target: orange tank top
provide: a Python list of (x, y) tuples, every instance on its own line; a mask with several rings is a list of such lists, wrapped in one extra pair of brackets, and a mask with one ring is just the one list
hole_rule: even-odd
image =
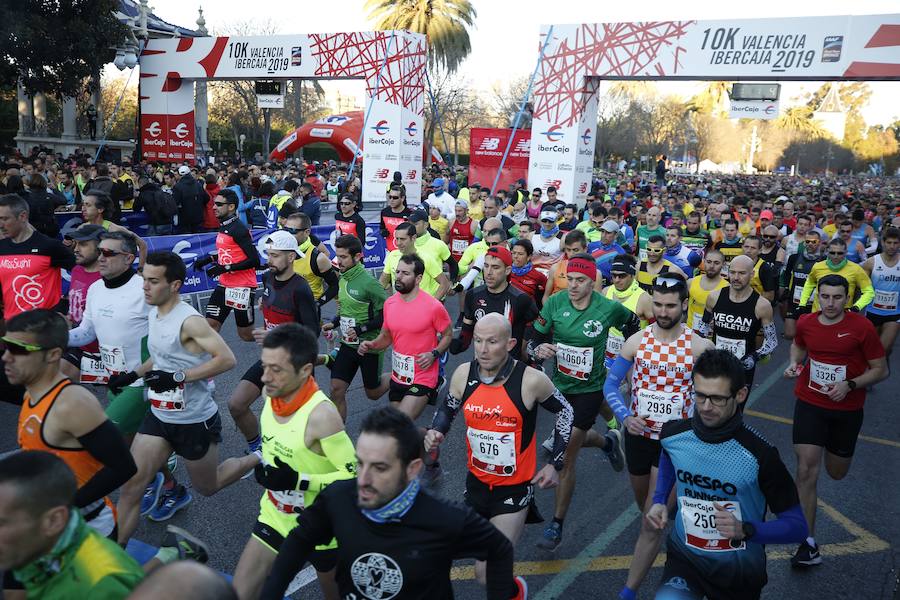
[(467, 428), (467, 454), (469, 471), (481, 482), (491, 487), (514, 485), (530, 482), (536, 472), (536, 445), (535, 438), (536, 410), (527, 411), (521, 399), (522, 380), (526, 365), (518, 361), (502, 386), (492, 386), (481, 383), (477, 370), (477, 363), (473, 361), (470, 365), (466, 388), (462, 398), (462, 408)]
[(558, 262), (553, 281), (553, 288), (551, 294), (555, 293), (568, 287), (567, 276), (567, 267), (568, 259), (563, 259)]
[(39, 450), (51, 453), (62, 459), (73, 472), (79, 489), (105, 466), (82, 448), (66, 448), (50, 445), (43, 437), (43, 427), (47, 418), (62, 390), (73, 384), (70, 380), (64, 379), (59, 382), (33, 405), (30, 395), (26, 392), (19, 416), (18, 429), (18, 444), (24, 450)]

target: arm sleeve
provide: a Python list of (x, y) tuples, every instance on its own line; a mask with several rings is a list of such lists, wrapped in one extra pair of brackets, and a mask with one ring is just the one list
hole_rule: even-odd
[(508, 600), (514, 596), (516, 587), (513, 577), (513, 547), (507, 537), (486, 520), (479, 516), (469, 508), (457, 538), (454, 553), (455, 558), (473, 558), (487, 562), (487, 576), (486, 597), (490, 600)]
[(551, 461), (557, 471), (563, 470), (564, 462), (564, 457), (569, 442), (574, 421), (574, 412), (570, 404), (558, 389), (554, 389), (554, 393), (541, 402), (542, 407), (557, 415), (554, 430), (554, 441), (551, 453)]
[(320, 440), (320, 444), (324, 454), (331, 464), (335, 466), (336, 470), (328, 473), (320, 474), (314, 474), (300, 473), (300, 481), (308, 482), (304, 489), (320, 492), (330, 484), (339, 480), (350, 479), (355, 476), (356, 466), (355, 450), (352, 442), (346, 432), (342, 430)]
[(711, 333), (710, 328), (713, 319), (713, 315), (711, 311), (705, 309), (701, 320), (696, 329), (697, 333), (701, 336), (708, 339)]
[(434, 413), (432, 422), (430, 428), (439, 432), (445, 434), (449, 431), (453, 421), (462, 405), (462, 401), (451, 394), (448, 394), (444, 401), (437, 409)]
[(853, 305), (862, 311), (865, 308), (874, 300), (875, 292), (869, 276), (860, 267), (857, 277), (859, 285), (860, 297)]
[(751, 521), (755, 529), (755, 535), (747, 541), (760, 544), (786, 544), (799, 543), (808, 536), (808, 526), (800, 505), (798, 504), (788, 509), (776, 514), (776, 519), (768, 521)]
[(675, 483), (675, 469), (670, 457), (665, 450), (661, 450), (659, 461), (657, 483), (653, 498), (653, 503), (665, 505)]
[(79, 442), (88, 453), (104, 465), (94, 476), (78, 489), (74, 501), (76, 506), (81, 507), (87, 506), (119, 488), (137, 472), (137, 467), (121, 433), (111, 421), (107, 420), (93, 430), (78, 438)]
[(789, 288), (791, 283), (794, 265), (796, 264), (798, 254), (794, 253), (789, 257), (781, 274), (780, 279), (780, 287)]
[(604, 395), (610, 408), (614, 413), (619, 422), (623, 423), (628, 416), (632, 416), (629, 408), (620, 391), (620, 386), (627, 376), (628, 372), (634, 363), (618, 355), (608, 371), (603, 388)]
[(294, 317), (297, 322), (309, 328), (317, 337), (320, 329), (319, 324), (319, 313), (317, 305), (311, 291), (308, 286), (302, 286), (296, 289), (294, 299), (295, 312)]
[(338, 275), (335, 272), (334, 268), (326, 270), (324, 274), (320, 275), (326, 284), (326, 290), (318, 304), (323, 305), (338, 295), (339, 283)]
[(281, 546), (271, 571), (265, 582), (260, 598), (266, 600), (283, 600), (286, 590), (297, 573), (304, 565), (319, 543), (326, 543), (333, 538), (331, 518), (327, 510), (326, 498), (321, 493), (311, 506), (303, 510), (297, 518), (297, 525), (285, 539)]
[(484, 255), (481, 255), (472, 260), (471, 267), (460, 282), (465, 290), (469, 289), (472, 285), (477, 277), (481, 273), (484, 263)]
[(253, 268), (254, 269), (260, 266), (260, 257), (255, 245), (253, 243), (249, 231), (245, 231), (235, 241), (248, 258), (231, 265), (231, 270), (234, 271), (244, 270)]
[(73, 252), (66, 248), (62, 243), (57, 240), (53, 240), (53, 244), (50, 249), (51, 266), (61, 268), (67, 270), (71, 270), (75, 265), (75, 258)]
[[(449, 352), (454, 355), (464, 352), (470, 345), (473, 336), (474, 326), (474, 322), (468, 314), (464, 312), (464, 319), (461, 326), (460, 336), (452, 340), (449, 348)], [(468, 296), (466, 300), (468, 301)]]
[(797, 543), (808, 535), (807, 524), (799, 504), (799, 497), (795, 483), (782, 461), (776, 448), (768, 446), (760, 458), (759, 485), (768, 505), (778, 518), (770, 522), (752, 521), (757, 533), (750, 541), (763, 544), (770, 543)]
[(445, 263), (447, 264), (449, 273), (449, 277), (451, 281), (455, 281), (458, 279), (459, 271), (459, 266), (455, 258), (451, 255), (446, 259)]

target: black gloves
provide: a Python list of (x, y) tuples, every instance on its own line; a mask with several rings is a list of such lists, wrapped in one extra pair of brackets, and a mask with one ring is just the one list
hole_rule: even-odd
[(137, 381), (139, 377), (137, 373), (131, 370), (130, 372), (113, 375), (109, 377), (107, 385), (108, 388), (112, 393), (117, 394), (121, 393), (122, 389)]
[(257, 482), (265, 488), (272, 491), (297, 491), (297, 487), (299, 476), (300, 475), (278, 457), (274, 458), (275, 465), (270, 465), (261, 463), (257, 464), (254, 469), (254, 475)]
[(192, 266), (192, 270), (196, 272), (201, 270), (206, 266), (214, 262), (212, 255), (208, 255), (204, 257), (194, 261)]
[(224, 266), (217, 264), (206, 270), (206, 276), (212, 278), (217, 277), (221, 275), (227, 271)]
[(155, 392), (159, 393), (169, 391), (178, 388), (180, 384), (174, 380), (174, 373), (158, 370), (150, 370), (144, 377), (145, 383)]

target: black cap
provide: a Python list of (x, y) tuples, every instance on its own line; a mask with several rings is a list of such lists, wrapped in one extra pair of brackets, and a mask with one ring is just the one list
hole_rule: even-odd
[(107, 231), (102, 226), (93, 224), (82, 224), (82, 225), (66, 234), (65, 237), (66, 237), (75, 241), (82, 241), (99, 240), (101, 235)]
[(414, 223), (421, 221), (428, 221), (428, 214), (423, 210), (419, 209), (412, 212), (408, 218), (409, 222)]

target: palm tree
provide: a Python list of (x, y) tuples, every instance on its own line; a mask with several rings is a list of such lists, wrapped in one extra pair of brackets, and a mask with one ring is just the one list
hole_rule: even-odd
[(451, 73), (455, 71), (472, 50), (467, 27), (471, 27), (477, 14), (470, 0), (366, 0), (365, 7), (377, 29), (388, 30), (407, 30), (426, 35), (429, 46), (429, 67), (441, 66)]
[(780, 128), (793, 131), (810, 139), (814, 138), (825, 137), (826, 133), (820, 122), (813, 118), (813, 112), (809, 107), (805, 106), (796, 106), (788, 108), (776, 121), (776, 125)]
[(714, 81), (707, 84), (702, 91), (691, 98), (688, 105), (690, 111), (708, 114), (718, 117), (724, 117), (726, 112), (725, 98), (727, 98), (731, 89), (732, 82), (722, 81)]

